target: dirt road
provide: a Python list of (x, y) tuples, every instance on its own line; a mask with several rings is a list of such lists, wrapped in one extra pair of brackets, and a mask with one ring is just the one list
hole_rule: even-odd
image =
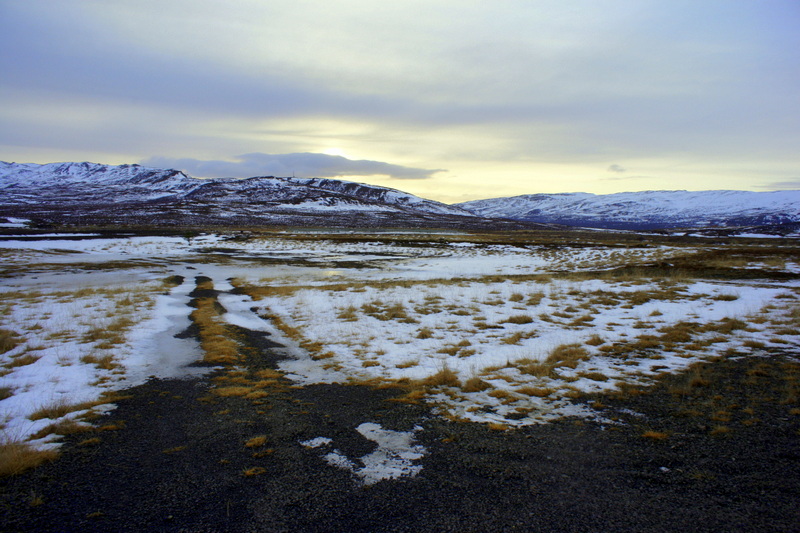
[[(644, 394), (604, 399), (603, 410), (621, 423), (606, 426), (572, 420), (499, 433), (481, 425), (451, 422), (431, 414), (427, 406), (386, 401), (398, 392), (358, 386), (318, 385), (302, 388), (276, 387), (258, 403), (239, 397), (222, 397), (209, 394), (214, 374), (198, 380), (153, 381), (131, 390), (113, 413), (96, 422), (101, 431), (68, 436), (60, 459), (30, 472), (0, 481), (0, 504), (3, 531), (244, 531), (797, 531), (800, 519), (796, 503), (800, 492), (800, 422), (791, 407), (767, 396), (780, 382), (755, 359), (716, 362), (708, 384), (689, 397), (675, 397), (680, 377), (669, 378)], [(354, 429), (368, 421), (392, 430), (408, 431), (419, 425), (415, 441), (426, 449), (420, 474), (366, 485), (349, 470), (329, 465), (322, 451), (299, 444), (315, 437), (328, 437), (338, 452), (356, 462), (377, 447)], [(727, 422), (728, 432), (715, 433), (696, 412), (726, 389), (725, 399), (742, 403)], [(760, 364), (762, 383), (744, 387), (741, 382)], [(793, 362), (780, 356), (769, 363), (776, 372)], [(267, 437), (262, 445), (246, 446), (256, 436)]]

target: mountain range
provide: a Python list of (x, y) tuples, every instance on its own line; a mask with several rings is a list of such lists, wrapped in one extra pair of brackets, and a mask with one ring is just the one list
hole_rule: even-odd
[[(21, 164), (0, 162), (0, 216), (30, 218), (45, 224), (87, 224), (209, 227), (214, 226), (264, 226), (443, 227), (477, 227), (495, 223), (460, 208), (425, 199), (393, 189), (339, 180), (308, 178), (269, 177), (200, 179), (191, 177), (178, 170), (150, 168), (134, 165), (115, 166), (86, 163)], [(500, 227), (521, 227), (525, 224), (506, 221)]]
[(800, 191), (759, 192), (739, 191), (652, 191), (597, 195), (586, 193), (538, 194), (481, 200), (449, 205), (388, 188), (334, 179), (271, 177), (197, 179), (177, 170), (128, 165), (117, 166), (88, 163), (23, 164), (0, 162), (0, 217), (30, 218), (41, 224), (169, 226), (177, 227), (246, 226), (400, 227), (418, 228), (519, 229), (558, 225), (618, 229), (725, 228), (787, 234), (800, 230)]
[(800, 190), (758, 192), (729, 190), (701, 191), (679, 191), (630, 192), (601, 195), (586, 193), (537, 194), (463, 202), (458, 206), (480, 216), (583, 227), (637, 230), (679, 228), (785, 227), (790, 229), (800, 223)]

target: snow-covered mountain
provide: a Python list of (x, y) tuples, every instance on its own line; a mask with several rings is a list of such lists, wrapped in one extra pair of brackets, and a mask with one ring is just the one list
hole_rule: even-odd
[(134, 165), (115, 166), (86, 163), (23, 164), (0, 162), (0, 216), (27, 217), (55, 223), (103, 223), (170, 225), (239, 225), (284, 224), (288, 225), (449, 226), (479, 222), (481, 218), (460, 208), (425, 199), (393, 189), (339, 180), (271, 177), (196, 179), (177, 170), (150, 168)]
[(647, 191), (598, 195), (587, 193), (538, 194), (472, 201), (456, 205), (480, 216), (502, 218), (541, 223), (549, 223), (588, 227), (627, 229), (754, 226), (775, 226), (800, 223), (800, 191), (751, 192), (747, 191), (717, 190), (713, 191)]
[(148, 168), (137, 165), (105, 165), (90, 163), (23, 164), (0, 162), (0, 217), (27, 218), (47, 224), (107, 224), (169, 226), (263, 226), (446, 227), (501, 229), (532, 227), (543, 224), (621, 229), (647, 229), (715, 227), (766, 227), (783, 234), (800, 229), (800, 191), (758, 192), (736, 191), (655, 191), (597, 195), (586, 193), (538, 194), (483, 200), (447, 205), (389, 188), (332, 179), (273, 177), (198, 179), (173, 169)]

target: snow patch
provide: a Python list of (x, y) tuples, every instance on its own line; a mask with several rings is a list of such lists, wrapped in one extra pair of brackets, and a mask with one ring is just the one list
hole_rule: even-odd
[[(361, 435), (377, 444), (377, 448), (371, 453), (354, 460), (352, 460), (336, 449), (324, 455), (323, 459), (332, 466), (350, 471), (357, 476), (362, 484), (368, 486), (383, 480), (417, 476), (423, 467), (415, 462), (422, 458), (428, 452), (423, 446), (414, 443), (414, 433), (422, 429), (418, 426), (408, 432), (404, 432), (384, 429), (380, 424), (367, 422), (359, 425), (356, 429)], [(333, 441), (329, 438), (323, 437), (300, 442), (305, 447), (314, 449), (331, 445)]]

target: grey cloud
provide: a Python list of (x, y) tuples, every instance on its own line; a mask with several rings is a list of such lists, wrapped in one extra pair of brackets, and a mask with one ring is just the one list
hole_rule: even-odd
[(800, 190), (800, 179), (795, 179), (793, 180), (772, 182), (759, 187), (760, 188), (770, 190)]
[(606, 181), (628, 181), (635, 180), (652, 179), (652, 176), (640, 175), (627, 175), (623, 176), (621, 175), (617, 175), (619, 176), (603, 177), (599, 180)]
[[(468, 160), (479, 150), (495, 160), (575, 161), (593, 165), (609, 160), (696, 155), (718, 159), (754, 152), (769, 160), (795, 153), (799, 136), (796, 117), (798, 77), (796, 20), (785, 17), (782, 29), (764, 23), (775, 43), (765, 61), (757, 61), (756, 47), (743, 44), (733, 26), (709, 23), (717, 18), (697, 15), (694, 9), (677, 9), (649, 2), (660, 24), (645, 31), (631, 19), (608, 16), (621, 22), (599, 40), (564, 39), (574, 45), (550, 47), (547, 40), (529, 40), (513, 31), (499, 40), (492, 28), (478, 40), (455, 33), (452, 46), (445, 47), (440, 62), (416, 66), (414, 55), (404, 59), (416, 70), (400, 70), (388, 83), (376, 84), (373, 69), (346, 68), (350, 83), (328, 83), (327, 75), (288, 61), (288, 67), (242, 69), (198, 53), (182, 55), (165, 47), (140, 45), (103, 28), (91, 15), (92, 9), (76, 9), (67, 3), (28, 0), (0, 5), (0, 44), (7, 53), (0, 54), (0, 90), (5, 95), (26, 94), (68, 108), (73, 100), (150, 111), (154, 117), (150, 126), (132, 111), (73, 128), (15, 114), (0, 119), (0, 136), (9, 145), (43, 145), (120, 153), (186, 153), (203, 154), (196, 140), (205, 133), (192, 127), (204, 121), (240, 120), (243, 128), (277, 128), (281, 118), (310, 118), (364, 124), (370, 141), (405, 131), (405, 138), (434, 145), (439, 127), (446, 134), (459, 126), (476, 126), (485, 138), (504, 141), (458, 146)], [(272, 161), (269, 172), (242, 157), (236, 162), (193, 161), (208, 168), (209, 175), (306, 173), (299, 161)], [(288, 134), (281, 145), (235, 143), (236, 136), (220, 137), (229, 147), (213, 146), (214, 153), (237, 153), (257, 149), (286, 152), (317, 148), (315, 144), (293, 144)], [(406, 172), (384, 162), (349, 162), (346, 174), (365, 175), (383, 164), (382, 173), (396, 177), (429, 177), (434, 172), (415, 168)], [(305, 161), (311, 175), (344, 175), (334, 164)], [(604, 179), (631, 179), (612, 165)], [(408, 43), (423, 35), (409, 30)], [(11, 9), (36, 4), (39, 10)], [(716, 13), (718, 6), (696, 8)], [(301, 38), (298, 46), (314, 44)], [(340, 53), (344, 65), (351, 59)], [(15, 98), (6, 98), (10, 110)]]
[(301, 153), (279, 154), (251, 153), (235, 157), (236, 161), (185, 159), (178, 159), (163, 157), (152, 157), (140, 163), (147, 166), (158, 167), (177, 168), (197, 177), (236, 177), (269, 176), (327, 177), (384, 175), (398, 179), (429, 179), (436, 173), (445, 171), (441, 169), (422, 169), (369, 160), (353, 160), (340, 156), (315, 153)]
[(626, 172), (627, 169), (617, 164), (613, 164), (608, 167), (607, 171), (617, 173), (622, 173)]
[[(120, 40), (116, 41), (83, 19), (67, 11), (64, 19), (53, 17), (30, 18), (24, 15), (0, 17), (0, 45), (10, 53), (0, 55), (0, 69), (4, 74), (0, 88), (47, 94), (48, 98), (67, 102), (70, 97), (90, 98), (99, 101), (166, 107), (196, 112), (200, 111), (250, 117), (257, 116), (359, 115), (364, 116), (387, 114), (403, 115), (410, 101), (371, 95), (350, 94), (330, 89), (299, 76), (288, 77), (284, 74), (260, 70), (244, 72), (233, 67), (218, 64), (201, 57), (181, 57), (159, 52)], [(32, 38), (32, 36), (47, 35), (47, 39)]]

